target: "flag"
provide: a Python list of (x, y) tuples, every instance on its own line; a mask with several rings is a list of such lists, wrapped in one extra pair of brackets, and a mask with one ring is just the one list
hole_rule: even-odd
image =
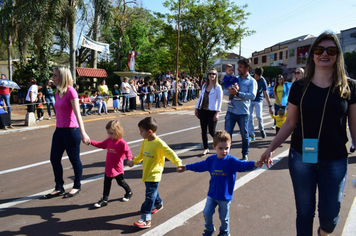
[(91, 39), (87, 37), (82, 34), (81, 37), (81, 46), (85, 47), (108, 54), (110, 53), (109, 48), (109, 44), (102, 43), (94, 41)]

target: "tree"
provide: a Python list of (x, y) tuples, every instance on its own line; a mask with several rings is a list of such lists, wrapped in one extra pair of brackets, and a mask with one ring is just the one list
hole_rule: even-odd
[(348, 52), (344, 53), (344, 58), (347, 71), (349, 74), (349, 76), (355, 79), (356, 79), (356, 51), (352, 51), (354, 52)]
[(277, 66), (263, 66), (263, 76), (269, 79), (271, 79), (277, 77), (278, 75), (283, 73), (283, 69), (281, 67)]
[[(245, 27), (245, 22), (249, 14), (245, 12), (246, 5), (239, 7), (227, 0), (207, 0), (202, 3), (198, 0), (181, 0), (182, 2), (181, 25), (183, 29), (181, 36), (181, 51), (180, 55), (187, 53), (199, 64), (203, 71), (207, 71), (208, 67), (208, 60), (214, 53), (229, 50), (236, 46), (241, 39), (241, 38), (249, 35), (254, 32)], [(163, 5), (173, 12), (177, 12), (178, 4), (176, 0), (167, 0)], [(177, 21), (177, 14), (172, 15), (168, 15), (168, 21), (173, 24)]]

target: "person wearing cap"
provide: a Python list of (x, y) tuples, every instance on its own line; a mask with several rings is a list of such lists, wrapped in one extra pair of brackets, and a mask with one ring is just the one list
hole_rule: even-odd
[(130, 88), (131, 88), (128, 82), (129, 79), (126, 77), (125, 76), (124, 80), (121, 85), (122, 89), (123, 100), (122, 103), (122, 112), (130, 112), (129, 107), (129, 98)]

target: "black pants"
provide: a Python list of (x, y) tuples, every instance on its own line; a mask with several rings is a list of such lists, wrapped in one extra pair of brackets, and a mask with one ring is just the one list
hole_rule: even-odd
[(216, 112), (217, 111), (213, 111), (200, 109), (199, 111), (198, 109), (198, 113), (200, 121), (201, 130), (202, 138), (204, 149), (208, 149), (208, 142), (207, 131), (209, 131), (209, 134), (213, 137), (214, 137), (217, 121), (213, 121), (214, 116)]
[(276, 133), (277, 135), (280, 129), (279, 127), (276, 127)]
[(42, 108), (37, 108), (36, 111), (37, 109), (37, 113), (38, 119), (42, 117), (43, 117), (44, 113)]
[(125, 189), (126, 193), (126, 194), (131, 192), (131, 189), (124, 179), (123, 173), (114, 177), (109, 177), (105, 175), (104, 182), (103, 198), (104, 200), (108, 200), (108, 199), (110, 192), (112, 179), (115, 178), (119, 186), (123, 187)]
[(136, 110), (136, 97), (132, 97), (134, 98), (129, 98), (129, 109), (132, 110)]

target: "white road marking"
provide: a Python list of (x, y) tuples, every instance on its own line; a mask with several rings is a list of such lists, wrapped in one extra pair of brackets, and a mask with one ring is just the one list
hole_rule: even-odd
[[(199, 213), (203, 211), (205, 205), (206, 199), (204, 199), (196, 204), (175, 216), (151, 230), (141, 236), (150, 236), (163, 235), (178, 227), (183, 225), (186, 221), (190, 219)], [(243, 186), (260, 175), (268, 169), (264, 166), (263, 168), (257, 169), (242, 177), (238, 179), (235, 185), (234, 191)], [(272, 159), (274, 164), (278, 163), (278, 162), (288, 154), (289, 149), (284, 151), (280, 154)]]
[(342, 236), (354, 236), (356, 231), (356, 197), (355, 197), (352, 205), (347, 218), (343, 231)]

